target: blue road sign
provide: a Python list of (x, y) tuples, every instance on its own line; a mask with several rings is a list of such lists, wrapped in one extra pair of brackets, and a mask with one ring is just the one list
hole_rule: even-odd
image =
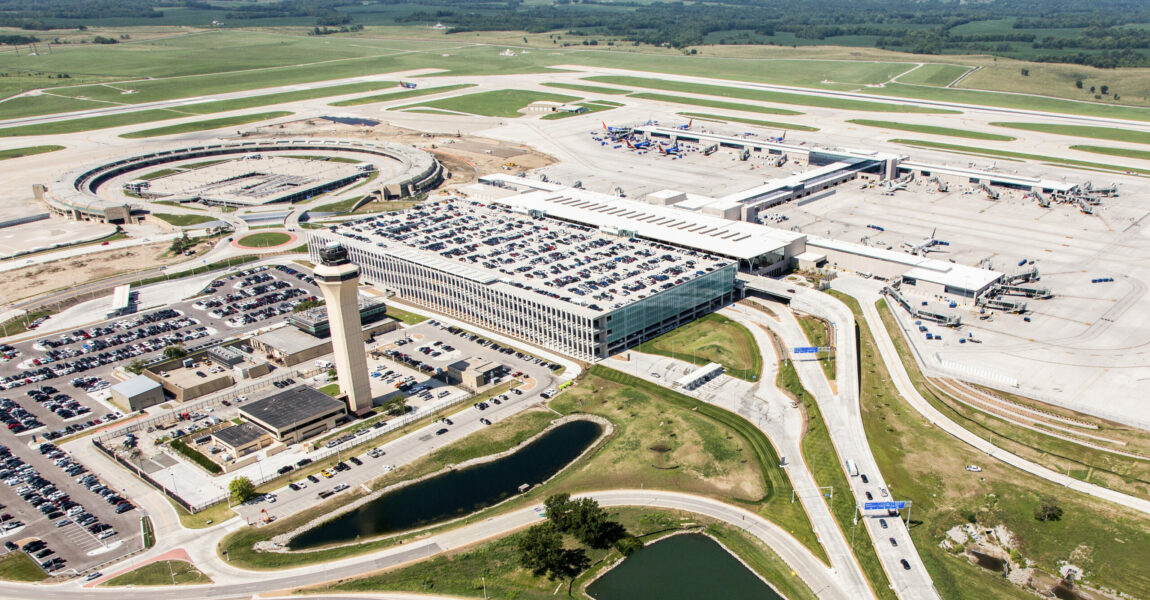
[(815, 353), (819, 351), (818, 347), (797, 347), (792, 351), (796, 354)]
[(896, 509), (900, 510), (907, 507), (907, 501), (889, 501), (887, 502), (866, 502), (863, 506), (864, 510), (885, 510)]

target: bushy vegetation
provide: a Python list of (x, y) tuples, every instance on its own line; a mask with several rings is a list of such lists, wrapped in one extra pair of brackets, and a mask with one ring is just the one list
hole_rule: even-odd
[(205, 469), (213, 474), (218, 474), (222, 472), (222, 468), (206, 456), (188, 445), (181, 440), (173, 440), (169, 445), (174, 449)]

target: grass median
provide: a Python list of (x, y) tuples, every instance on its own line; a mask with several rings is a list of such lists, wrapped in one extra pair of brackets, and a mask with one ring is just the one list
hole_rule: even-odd
[(533, 102), (544, 101), (566, 103), (577, 101), (579, 97), (535, 91), (511, 89), (504, 89), (468, 94), (392, 108), (388, 110), (399, 110), (420, 107), (446, 110), (483, 116), (514, 118), (523, 115), (520, 111)]
[(555, 82), (545, 82), (540, 85), (548, 87), (560, 88), (592, 94), (623, 95), (631, 93), (631, 90), (616, 88), (597, 86), (576, 84)]
[(805, 433), (801, 442), (803, 456), (821, 492), (832, 495), (826, 501), (841, 531), (853, 541), (851, 549), (876, 596), (883, 600), (894, 600), (898, 598), (890, 588), (890, 583), (867, 530), (863, 527), (860, 535), (853, 529), (859, 525), (855, 523), (856, 504), (843, 465), (843, 461), (836, 450), (817, 403), (813, 396), (804, 388), (791, 361), (784, 359), (780, 364), (776, 385), (802, 406), (805, 416)]
[(48, 578), (47, 574), (36, 564), (36, 562), (22, 551), (13, 551), (0, 558), (0, 580), (6, 581), (29, 582), (37, 582)]
[(989, 125), (1000, 127), (1031, 131), (1082, 138), (1090, 138), (1114, 141), (1146, 144), (1150, 144), (1150, 132), (1108, 127), (1039, 123), (1015, 122), (993, 122)]
[(410, 89), (391, 93), (355, 98), (329, 103), (329, 106), (341, 107), (354, 106), (376, 103), (386, 102), (442, 93), (473, 87), (477, 84), (457, 84), (451, 85), (418, 89)]
[(219, 219), (211, 216), (195, 214), (152, 213), (151, 216), (162, 220), (176, 227), (185, 227), (215, 221)]
[(1009, 136), (955, 128), (885, 121), (862, 119), (847, 120), (848, 123), (877, 128), (898, 130), (937, 135), (989, 141), (1013, 141), (1017, 138)]
[(229, 127), (289, 116), (295, 113), (287, 111), (275, 111), (269, 112), (243, 115), (185, 123), (171, 126), (150, 129), (122, 134), (118, 137), (133, 139), (155, 137), (203, 131)]
[(678, 115), (699, 119), (722, 122), (734, 122), (769, 128), (790, 130), (812, 132), (819, 131), (819, 128), (789, 123), (771, 121), (767, 121), (738, 117), (705, 113), (685, 112), (680, 112)]
[[(628, 76), (592, 76), (583, 79), (587, 81), (714, 96), (811, 107), (874, 112), (948, 114), (959, 114), (959, 111), (938, 109), (919, 106), (867, 101), (829, 96), (812, 95), (752, 88), (745, 88)], [(802, 114), (788, 110), (777, 114)]]
[(828, 380), (833, 382), (836, 377), (836, 368), (831, 326), (825, 320), (805, 314), (797, 319), (809, 342), (814, 346), (820, 348), (831, 348), (830, 352), (820, 352), (818, 360)]
[(113, 578), (100, 585), (108, 587), (189, 585), (208, 584), (213, 583), (212, 579), (199, 570), (189, 562), (178, 560), (164, 560), (148, 564)]
[(64, 146), (56, 145), (41, 145), (39, 146), (27, 147), (4, 150), (0, 150), (0, 160), (14, 159), (28, 156), (57, 151), (65, 148)]

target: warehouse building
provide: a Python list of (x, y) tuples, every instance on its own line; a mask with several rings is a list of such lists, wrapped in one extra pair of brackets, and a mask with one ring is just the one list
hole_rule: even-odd
[(163, 388), (159, 383), (143, 375), (138, 375), (110, 388), (112, 400), (122, 406), (128, 406), (131, 411), (139, 411), (163, 403), (165, 399)]
[(297, 443), (331, 429), (347, 414), (347, 408), (345, 404), (325, 394), (307, 386), (298, 386), (241, 406), (239, 410), (241, 417), (269, 433), (277, 440), (285, 444)]
[(693, 320), (736, 299), (736, 264), (731, 259), (592, 228), (462, 200), (450, 200), (399, 212), (374, 216), (310, 233), (308, 247), (314, 261), (327, 242), (340, 242), (373, 285), (406, 300), (587, 361), (606, 357)]
[(474, 392), (491, 382), (504, 365), (478, 357), (473, 357), (457, 361), (448, 365), (446, 371), (448, 383), (454, 385), (458, 385), (470, 391)]

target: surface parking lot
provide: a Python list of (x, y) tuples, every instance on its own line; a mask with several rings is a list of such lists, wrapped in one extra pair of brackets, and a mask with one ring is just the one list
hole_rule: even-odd
[(1, 520), (0, 535), (5, 551), (26, 551), (47, 573), (75, 575), (141, 547), (140, 511), (116, 490), (104, 486), (100, 478), (50, 442), (4, 447), (0, 452), (0, 477), (5, 485), (0, 485)]

